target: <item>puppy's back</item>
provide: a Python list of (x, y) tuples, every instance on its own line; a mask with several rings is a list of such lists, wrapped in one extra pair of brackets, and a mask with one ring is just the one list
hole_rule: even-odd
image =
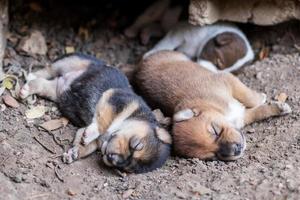
[(176, 106), (184, 100), (199, 99), (207, 100), (211, 102), (224, 103), (224, 98), (228, 97), (228, 86), (222, 74), (215, 74), (208, 70), (189, 60), (187, 57), (180, 53), (172, 51), (161, 51), (148, 57), (141, 62), (137, 71), (136, 76), (135, 84), (139, 91), (149, 102), (154, 107), (159, 107), (168, 115), (172, 115)]
[(89, 66), (86, 71), (72, 82), (69, 89), (65, 91), (59, 96), (58, 101), (58, 105), (63, 115), (67, 116), (73, 123), (79, 126), (84, 126), (88, 125), (91, 121), (94, 114), (96, 105), (98, 101), (101, 97), (103, 93), (107, 90), (111, 88), (120, 88), (125, 89), (131, 91), (129, 83), (126, 77), (117, 69), (113, 67), (107, 66), (103, 63), (94, 63)]

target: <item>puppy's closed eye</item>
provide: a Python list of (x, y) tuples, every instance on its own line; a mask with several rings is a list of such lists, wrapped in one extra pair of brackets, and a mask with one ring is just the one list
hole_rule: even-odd
[(216, 122), (212, 122), (211, 125), (210, 129), (209, 127), (209, 132), (216, 138), (220, 136), (218, 135), (220, 135), (222, 131), (222, 127), (218, 124)]
[(143, 145), (142, 140), (136, 137), (134, 137), (130, 139), (130, 147), (135, 150), (138, 151), (142, 150), (144, 146), (144, 143)]

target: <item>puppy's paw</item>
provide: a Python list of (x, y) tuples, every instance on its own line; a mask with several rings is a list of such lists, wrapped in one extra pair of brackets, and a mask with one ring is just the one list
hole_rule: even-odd
[(30, 92), (30, 87), (28, 83), (27, 83), (20, 89), (19, 93), (19, 97), (22, 99), (24, 99), (31, 95)]
[(83, 145), (87, 145), (96, 139), (97, 139), (98, 136), (99, 135), (92, 132), (87, 132), (85, 131), (82, 136), (81, 142)]
[(291, 113), (292, 111), (291, 107), (286, 103), (280, 102), (275, 102), (275, 103), (279, 109), (280, 111), (280, 115), (285, 115)]
[(79, 156), (78, 150), (80, 149), (76, 146), (71, 148), (66, 152), (64, 153), (62, 157), (62, 161), (67, 164), (69, 164), (73, 162), (78, 159), (78, 154)]

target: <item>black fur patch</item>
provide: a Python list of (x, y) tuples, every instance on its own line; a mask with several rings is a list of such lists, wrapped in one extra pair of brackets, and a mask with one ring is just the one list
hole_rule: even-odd
[[(95, 110), (96, 105), (99, 100), (104, 92), (109, 89), (114, 88), (119, 88), (123, 90), (131, 92), (131, 89), (128, 81), (126, 77), (116, 68), (105, 65), (103, 61), (96, 62), (94, 59), (92, 63), (86, 71), (72, 82), (69, 89), (63, 92), (58, 98), (58, 104), (59, 108), (63, 115), (67, 117), (73, 124), (80, 127), (85, 126), (91, 123)], [(86, 59), (89, 57), (83, 57)]]

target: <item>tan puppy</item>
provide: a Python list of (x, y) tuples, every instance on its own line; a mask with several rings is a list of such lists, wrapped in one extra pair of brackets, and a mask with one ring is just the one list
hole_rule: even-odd
[(251, 122), (265, 119), (269, 117), (287, 114), (291, 112), (290, 106), (285, 103), (275, 102), (265, 105), (266, 95), (252, 90), (246, 86), (237, 78), (229, 73), (214, 73), (189, 60), (185, 55), (178, 52), (170, 51), (160, 51), (146, 58), (142, 61), (136, 74), (136, 85), (141, 93), (153, 106), (158, 107), (167, 115), (173, 115), (173, 140), (175, 153), (182, 156), (189, 157), (197, 157), (203, 159), (210, 159), (216, 156), (220, 159), (225, 160), (234, 160), (242, 156), (246, 147), (245, 136), (238, 130)]

